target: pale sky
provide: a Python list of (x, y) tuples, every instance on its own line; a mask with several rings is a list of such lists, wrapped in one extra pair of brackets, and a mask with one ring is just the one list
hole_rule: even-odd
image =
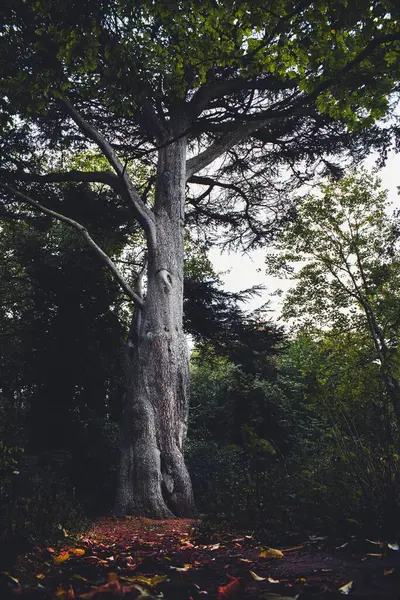
[[(270, 308), (274, 311), (270, 314), (276, 319), (279, 315), (281, 298), (269, 295), (278, 288), (285, 290), (290, 286), (290, 282), (265, 275), (265, 249), (260, 249), (244, 256), (237, 253), (221, 253), (219, 249), (214, 248), (208, 253), (216, 272), (230, 271), (224, 275), (220, 275), (226, 290), (236, 292), (260, 284), (267, 287), (260, 297), (256, 296), (244, 305), (245, 310), (253, 310), (258, 308), (270, 299)], [(397, 188), (400, 184), (400, 154), (389, 154), (386, 166), (379, 173), (382, 180), (382, 187), (389, 191), (389, 200), (396, 205), (400, 205), (400, 199)], [(365, 163), (365, 167), (369, 169), (374, 166), (374, 159), (372, 155)]]

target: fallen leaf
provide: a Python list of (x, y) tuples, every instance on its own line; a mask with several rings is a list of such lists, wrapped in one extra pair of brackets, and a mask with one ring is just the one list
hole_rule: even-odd
[(220, 543), (219, 543), (209, 546), (209, 550), (213, 551), (219, 549), (220, 547)]
[(338, 591), (343, 594), (348, 595), (352, 589), (353, 587), (353, 581), (350, 581), (350, 582), (341, 587), (340, 587)]
[(36, 578), (39, 579), (43, 579), (47, 576), (43, 573), (40, 573), (36, 575)]
[(229, 580), (230, 578), (230, 583), (224, 586), (218, 586), (218, 596), (217, 600), (224, 600), (226, 597), (231, 599), (237, 596), (242, 590), (242, 584), (240, 578), (234, 577), (228, 575)]
[(249, 572), (252, 578), (256, 581), (264, 581), (267, 579), (265, 578), (260, 576), (255, 573), (254, 571), (250, 570), (249, 571)]
[(271, 577), (268, 577), (267, 579), (269, 583), (280, 583), (280, 580), (276, 580)]
[(143, 583), (151, 587), (156, 587), (158, 584), (167, 580), (167, 575), (156, 575), (152, 577), (147, 577), (143, 575), (138, 575), (134, 578), (138, 583)]
[(301, 583), (303, 583), (301, 584), (307, 583), (307, 579), (303, 577), (299, 578), (295, 581)]
[(90, 600), (94, 596), (101, 593), (109, 592), (113, 594), (115, 593), (117, 594), (121, 592), (121, 586), (116, 573), (113, 572), (108, 574), (108, 583), (94, 588), (90, 591), (84, 594), (82, 594), (78, 597), (86, 600)]
[(260, 553), (259, 556), (261, 558), (283, 558), (284, 554), (279, 550), (272, 548), (271, 548), (265, 547), (267, 548), (262, 548)]
[(380, 558), (384, 557), (382, 553), (367, 553), (367, 556), (375, 557)]
[(56, 590), (55, 594), (58, 600), (66, 600), (75, 599), (75, 593), (71, 585), (70, 585), (68, 589), (69, 590), (65, 590), (61, 587), (60, 587)]
[(57, 564), (61, 564), (70, 558), (70, 555), (68, 551), (62, 551), (61, 553), (53, 557), (54, 562)]
[(185, 572), (192, 568), (192, 565), (190, 564), (185, 564), (184, 567), (176, 567), (171, 565), (170, 568), (177, 571), (181, 572)]
[(82, 556), (85, 554), (85, 550), (81, 548), (72, 548), (68, 551), (71, 556), (78, 557)]
[(390, 568), (392, 569), (384, 569), (384, 576), (386, 576), (390, 575), (395, 572), (395, 568)]
[(388, 546), (391, 550), (398, 551), (400, 550), (399, 545), (398, 543), (388, 543)]
[(251, 559), (239, 558), (239, 561), (247, 563), (252, 563), (253, 561)]
[(8, 577), (8, 578), (19, 586), (20, 584), (19, 580), (11, 575), (10, 573), (6, 572), (0, 572), (1, 575), (4, 575)]

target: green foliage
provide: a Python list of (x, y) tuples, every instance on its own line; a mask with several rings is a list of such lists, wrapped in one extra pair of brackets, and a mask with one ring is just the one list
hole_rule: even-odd
[[(296, 220), (281, 232), (276, 243), (277, 254), (269, 253), (267, 257), (268, 271), (272, 274), (289, 277), (297, 284), (289, 291), (283, 307), (283, 314), (286, 319), (295, 319), (298, 324), (313, 324), (314, 328), (327, 324), (346, 329), (366, 321), (365, 302), (369, 305), (379, 320), (386, 336), (392, 339), (396, 334), (398, 307), (394, 307), (395, 296), (391, 291), (399, 286), (398, 232), (395, 220), (388, 215), (387, 193), (381, 189), (379, 180), (365, 170), (349, 174), (338, 182), (333, 181), (321, 187), (319, 195), (311, 195), (299, 201)], [(385, 312), (385, 305), (392, 306), (391, 311)]]
[[(220, 2), (184, 0), (177, 6), (164, 1), (150, 2), (117, 2), (55, 3), (39, 0), (29, 5), (14, 2), (13, 18), (9, 20), (3, 36), (4, 50), (11, 52), (19, 35), (21, 24), (25, 21), (25, 58), (19, 52), (16, 57), (16, 67), (27, 57), (32, 69), (14, 74), (11, 89), (27, 94), (28, 88), (34, 102), (40, 109), (41, 98), (73, 89), (86, 96), (95, 86), (102, 90), (109, 103), (128, 114), (135, 110), (135, 102), (150, 91), (159, 89), (162, 96), (185, 98), (188, 93), (209, 82), (210, 74), (215, 71), (225, 77), (234, 73), (245, 79), (270, 75), (281, 81), (294, 80), (300, 90), (316, 95), (318, 109), (335, 118), (344, 118), (352, 125), (371, 123), (388, 110), (387, 96), (398, 74), (395, 54), (398, 47), (398, 28), (395, 5), (391, 2), (320, 2), (316, 5), (283, 0), (275, 0), (266, 7), (263, 2)], [(357, 72), (346, 67), (357, 55), (361, 56), (372, 39), (385, 40), (393, 43), (374, 44), (373, 51), (357, 61)], [(42, 74), (35, 73), (39, 60)], [(354, 81), (348, 79), (349, 70)]]
[(192, 380), (193, 413), (187, 453), (200, 510), (213, 528), (222, 523), (260, 532), (281, 537), (285, 532), (292, 533), (303, 529), (339, 535), (345, 532), (393, 533), (393, 523), (398, 522), (399, 486), (400, 466), (396, 442), (393, 436), (387, 397), (370, 339), (363, 331), (349, 332), (328, 331), (317, 337), (304, 330), (283, 347), (276, 360), (276, 374), (273, 381), (238, 374), (238, 368), (227, 361), (194, 363)]

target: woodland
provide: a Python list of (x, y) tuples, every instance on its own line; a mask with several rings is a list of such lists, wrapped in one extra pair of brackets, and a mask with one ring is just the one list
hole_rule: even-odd
[[(392, 0), (255, 1), (79, 0), (7, 0), (1, 11), (0, 270), (0, 588), (1, 598), (154, 598), (197, 600), (202, 594), (218, 600), (312, 598), (400, 598), (400, 362), (398, 339), (400, 324), (400, 216), (379, 179), (379, 170), (400, 147), (399, 101), (400, 49), (399, 7)], [(224, 290), (222, 275), (209, 260), (209, 249), (215, 246), (238, 254), (263, 249), (265, 275), (291, 281), (278, 317), (271, 315), (269, 303), (249, 312), (245, 303), (262, 292), (257, 286), (234, 293)], [(377, 168), (367, 171), (362, 162), (373, 153)]]

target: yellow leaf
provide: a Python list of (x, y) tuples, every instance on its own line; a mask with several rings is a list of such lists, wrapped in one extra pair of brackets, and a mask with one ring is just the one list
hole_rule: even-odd
[(11, 575), (10, 573), (6, 572), (0, 572), (0, 574), (7, 576), (9, 579), (13, 581), (19, 585), (20, 585), (19, 580)]
[(151, 587), (156, 587), (158, 584), (167, 580), (167, 576), (165, 575), (156, 575), (152, 577), (147, 577), (142, 575), (138, 575), (133, 579), (139, 583), (143, 583), (150, 586)]
[(350, 582), (339, 588), (339, 592), (343, 594), (348, 595), (352, 589), (353, 587), (353, 581), (350, 581)]
[(36, 575), (37, 579), (43, 579), (47, 576), (43, 573), (40, 573)]
[(259, 556), (261, 558), (283, 558), (284, 554), (279, 550), (272, 548), (266, 547), (268, 548), (262, 548), (260, 553)]
[(68, 551), (63, 551), (58, 555), (54, 556), (54, 562), (57, 564), (61, 564), (70, 558), (70, 555)]
[(73, 589), (71, 585), (70, 585), (68, 590), (65, 590), (61, 587), (58, 588), (55, 593), (56, 597), (60, 600), (66, 600), (75, 599), (75, 594)]
[(268, 577), (267, 579), (269, 583), (280, 583), (280, 580), (275, 580), (271, 577)]
[(73, 548), (69, 550), (70, 555), (75, 557), (79, 557), (84, 555), (85, 554), (85, 550), (80, 548)]
[(249, 571), (249, 572), (252, 578), (256, 581), (264, 581), (267, 579), (265, 578), (260, 576), (255, 573), (254, 571), (250, 570)]

